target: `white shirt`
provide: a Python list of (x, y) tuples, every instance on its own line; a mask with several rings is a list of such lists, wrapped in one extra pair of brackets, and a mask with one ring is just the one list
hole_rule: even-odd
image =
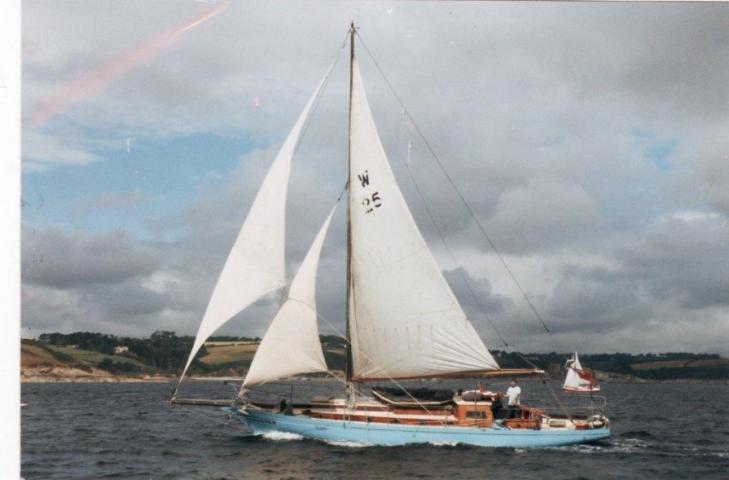
[(508, 398), (508, 403), (507, 401), (508, 406), (513, 406), (520, 405), (520, 400), (521, 388), (518, 386), (512, 387), (510, 386), (507, 390), (506, 394)]

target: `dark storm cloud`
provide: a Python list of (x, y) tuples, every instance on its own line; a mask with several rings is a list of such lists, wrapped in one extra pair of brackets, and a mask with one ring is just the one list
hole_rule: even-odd
[(560, 331), (609, 331), (639, 325), (647, 325), (657, 319), (668, 323), (678, 319), (656, 311), (654, 306), (660, 302), (676, 305), (677, 309), (671, 315), (681, 317), (681, 309), (701, 310), (729, 305), (729, 231), (726, 227), (726, 220), (717, 215), (686, 214), (663, 217), (638, 235), (624, 240), (615, 257), (616, 264), (611, 268), (569, 265), (562, 269), (561, 278), (554, 290), (547, 311), (551, 323)]
[(490, 283), (487, 279), (475, 279), (464, 269), (460, 267), (452, 270), (443, 271), (443, 274), (460, 303), (466, 315), (477, 330), (482, 332), (492, 340), (491, 346), (502, 347), (498, 342), (505, 328), (495, 320), (502, 320), (504, 311), (508, 309), (513, 309), (513, 302), (510, 298), (494, 293)]
[(145, 288), (135, 282), (129, 282), (111, 287), (93, 288), (83, 289), (82, 300), (98, 303), (110, 317), (151, 315), (162, 311), (171, 304), (166, 295)]
[(662, 299), (670, 298), (677, 300), (684, 308), (699, 309), (714, 306), (729, 306), (729, 229), (726, 217), (715, 214), (710, 215), (694, 213), (668, 216), (660, 219), (646, 230), (642, 236), (619, 248), (617, 258), (630, 277), (645, 284), (654, 297)]
[(23, 232), (22, 265), (22, 275), (25, 282), (32, 284), (49, 286), (61, 289), (69, 289), (85, 285), (104, 284), (114, 284), (130, 278), (151, 273), (158, 268), (159, 261), (151, 251), (143, 248), (132, 238), (119, 231), (96, 235), (85, 235), (73, 236), (57, 230), (40, 230), (26, 227)]
[(568, 331), (604, 333), (625, 327), (630, 324), (641, 323), (650, 316), (649, 298), (640, 298), (640, 283), (628, 278), (621, 272), (614, 272), (600, 268), (588, 268), (572, 265), (563, 269), (561, 279), (554, 290), (546, 313), (553, 330), (558, 333)]
[(543, 182), (531, 182), (525, 186), (505, 192), (500, 198), (494, 215), (487, 224), (493, 238), (497, 245), (502, 245), (502, 250), (509, 252), (532, 252), (551, 249), (557, 246), (563, 248), (582, 238), (588, 232), (593, 232), (598, 220), (598, 210), (595, 200), (580, 186), (552, 180)]
[(498, 313), (503, 311), (504, 307), (512, 303), (510, 299), (494, 293), (490, 283), (487, 279), (475, 279), (469, 275), (465, 269), (460, 267), (452, 270), (444, 271), (444, 275), (450, 286), (458, 298), (461, 299), (461, 303), (470, 318), (480, 318), (489, 313)]

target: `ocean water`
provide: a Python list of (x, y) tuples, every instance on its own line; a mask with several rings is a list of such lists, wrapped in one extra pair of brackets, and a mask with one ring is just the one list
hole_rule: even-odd
[[(476, 448), (462, 445), (417, 445), (402, 447), (374, 447), (322, 443), (283, 433), (264, 436), (250, 436), (237, 420), (230, 419), (216, 407), (172, 407), (164, 402), (172, 387), (166, 384), (24, 384), (21, 396), (28, 406), (22, 409), (22, 476), (27, 479), (236, 479), (240, 478), (307, 479), (419, 478), (426, 479), (609, 479), (624, 478), (729, 479), (729, 386), (725, 384), (603, 384), (613, 436), (608, 440), (596, 444), (538, 450)], [(191, 396), (230, 397), (233, 390), (229, 384), (190, 382), (184, 393)], [(552, 397), (540, 382), (522, 382), (525, 403), (547, 405)], [(295, 399), (340, 389), (333, 383), (299, 382), (294, 389)], [(290, 394), (290, 387), (272, 385), (264, 395), (273, 399)], [(579, 403), (577, 398), (561, 396), (566, 403)], [(488, 386), (503, 389), (503, 383)]]

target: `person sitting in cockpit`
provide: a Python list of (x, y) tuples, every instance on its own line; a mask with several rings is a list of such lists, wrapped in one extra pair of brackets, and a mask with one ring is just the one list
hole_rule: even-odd
[(502, 397), (501, 393), (496, 393), (492, 401), (491, 408), (493, 415), (493, 419), (498, 419), (502, 417), (502, 413), (503, 407)]

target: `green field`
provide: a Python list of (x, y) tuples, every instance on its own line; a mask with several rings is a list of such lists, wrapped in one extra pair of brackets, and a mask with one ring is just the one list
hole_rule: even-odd
[(133, 365), (141, 372), (148, 372), (154, 370), (135, 358), (118, 355), (109, 355), (94, 351), (75, 348), (70, 346), (47, 345), (32, 341), (22, 341), (21, 346), (21, 367), (71, 367), (84, 369), (98, 366), (100, 362), (107, 360), (117, 364)]
[(254, 355), (258, 345), (252, 342), (209, 342), (204, 345), (208, 355), (200, 358), (201, 362), (209, 366), (225, 364), (242, 363), (250, 363)]

